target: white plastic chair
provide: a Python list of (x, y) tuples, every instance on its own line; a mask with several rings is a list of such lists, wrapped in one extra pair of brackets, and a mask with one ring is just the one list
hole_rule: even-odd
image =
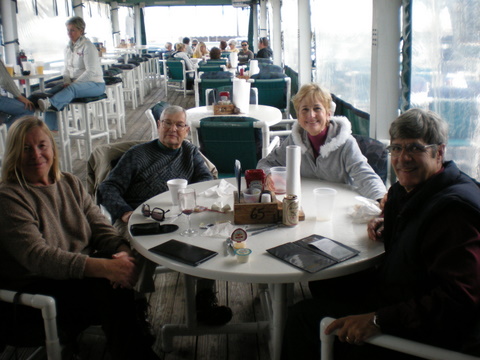
[(6, 141), (7, 137), (7, 128), (6, 124), (2, 124), (1, 126), (0, 124), (0, 169), (1, 171), (3, 161), (3, 157), (5, 152)]
[[(381, 334), (370, 338), (365, 342), (373, 345), (382, 347), (403, 353), (427, 359), (438, 360), (479, 360), (480, 358), (474, 356), (461, 353), (413, 341), (390, 335)], [(333, 360), (333, 346), (335, 333), (331, 335), (325, 335), (325, 328), (336, 319), (327, 317), (321, 320), (320, 327), (321, 353), (321, 360)]]
[(145, 114), (151, 126), (151, 140), (153, 140), (157, 138), (158, 137), (157, 124), (157, 123), (154, 117), (151, 109), (150, 108), (145, 111)]
[[(49, 360), (61, 360), (61, 347), (58, 336), (56, 320), (56, 304), (53, 297), (43, 295), (22, 293), (17, 296), (17, 292), (8, 290), (0, 289), (0, 301), (12, 303), (17, 302), (22, 305), (24, 305), (39, 309), (42, 311), (42, 316), (44, 320), (45, 336), (45, 344), (47, 355)], [(34, 357), (37, 352), (35, 352), (29, 359)]]

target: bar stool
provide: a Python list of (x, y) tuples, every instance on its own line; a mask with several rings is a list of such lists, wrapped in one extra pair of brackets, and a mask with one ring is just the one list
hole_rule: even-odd
[[(85, 141), (86, 150), (85, 153), (85, 160), (89, 157), (92, 152), (92, 140), (105, 137), (107, 144), (110, 143), (110, 131), (108, 126), (107, 105), (106, 99), (108, 95), (104, 94), (97, 97), (79, 98), (73, 99), (69, 106), (73, 121), (73, 127), (70, 127), (68, 132), (70, 139), (82, 140)], [(80, 146), (78, 150), (80, 158), (82, 158)], [(98, 108), (101, 112), (101, 114), (98, 113)]]
[[(71, 143), (69, 135), (69, 109), (67, 105), (62, 111), (47, 110), (47, 112), (55, 113), (57, 119), (58, 131), (54, 131), (52, 132), (60, 154), (60, 164), (62, 171), (71, 172), (73, 171), (72, 160)], [(45, 119), (45, 113), (43, 113), (42, 116), (38, 116), (40, 118)], [(37, 110), (35, 115), (37, 116), (37, 111)]]
[(113, 120), (116, 125), (116, 135), (121, 136), (126, 133), (125, 114), (125, 109), (122, 82), (120, 82), (113, 84), (106, 86), (107, 97), (108, 95), (107, 104), (107, 116), (109, 120)]
[(135, 83), (134, 74), (135, 70), (134, 69), (128, 70), (129, 69), (124, 69), (122, 73), (123, 94), (124, 96), (125, 101), (131, 103), (132, 109), (136, 109), (138, 105), (137, 99), (137, 95)]
[(135, 67), (134, 72), (134, 84), (136, 89), (138, 89), (139, 101), (139, 105), (143, 105), (144, 101), (144, 97), (145, 93), (143, 71), (142, 72), (143, 67), (140, 65)]

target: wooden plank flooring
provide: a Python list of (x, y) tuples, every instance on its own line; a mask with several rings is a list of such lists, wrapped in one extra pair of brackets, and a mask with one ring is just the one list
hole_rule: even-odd
[[(157, 337), (154, 349), (162, 360), (199, 360), (203, 359), (214, 360), (256, 360), (270, 359), (267, 334), (240, 334), (189, 336), (175, 337), (173, 343), (173, 351), (169, 353), (162, 352), (159, 335), (161, 327), (165, 324), (183, 323), (185, 319), (185, 301), (183, 283), (184, 279), (181, 274), (174, 272), (156, 275), (155, 283), (156, 291), (148, 296), (150, 307), (150, 318)], [(232, 323), (266, 320), (260, 305), (258, 294), (259, 284), (254, 284), (217, 281), (218, 300), (220, 304), (228, 305), (233, 311)], [(170, 89), (166, 99), (163, 82), (160, 87), (155, 87), (145, 96), (144, 103), (134, 110), (126, 108), (126, 124), (127, 132), (123, 137), (112, 142), (135, 140), (150, 140), (150, 125), (144, 114), (145, 110), (162, 100), (188, 109), (195, 106), (194, 95), (188, 95), (184, 98), (183, 93)], [(105, 348), (105, 340), (100, 328), (91, 328), (84, 333), (79, 341), (80, 345), (80, 358), (92, 360), (112, 360)], [(74, 155), (73, 171), (86, 185), (86, 160), (81, 160), (77, 158), (78, 151), (75, 143), (72, 150)], [(17, 349), (16, 354), (14, 348), (9, 347), (0, 355), (0, 360), (15, 359), (25, 359), (34, 350), (30, 349)], [(295, 284), (293, 302), (299, 301), (310, 296), (307, 284)], [(102, 143), (103, 139), (95, 140), (94, 146)]]

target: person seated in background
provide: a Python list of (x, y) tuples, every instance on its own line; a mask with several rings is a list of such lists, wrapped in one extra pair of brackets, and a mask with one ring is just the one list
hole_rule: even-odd
[(250, 60), (254, 58), (254, 54), (250, 49), (249, 51), (249, 46), (247, 41), (242, 41), (241, 43), (241, 47), (242, 47), (238, 54), (238, 59), (239, 65), (247, 65)]
[(220, 60), (221, 58), (221, 50), (219, 48), (215, 47), (213, 47), (210, 51), (210, 60)]
[(382, 217), (374, 219), (368, 224), (368, 234), (371, 240), (385, 242), (385, 254), (380, 265), (371, 270), (339, 278), (316, 282), (313, 299), (300, 302), (290, 309), (285, 329), (283, 359), (320, 359), (319, 322), (325, 315), (338, 318), (326, 328), (327, 335), (337, 330), (336, 359), (407, 359), (406, 355), (398, 357), (395, 352), (363, 343), (372, 336), (381, 333), (393, 335), (478, 356), (480, 352), (479, 314), (480, 310), (480, 192), (479, 183), (459, 170), (454, 161), (444, 161), (449, 126), (436, 113), (419, 109), (410, 109), (398, 117), (390, 126), (390, 151), (392, 165), (398, 180), (389, 190)]
[(256, 58), (261, 58), (272, 59), (273, 57), (273, 51), (269, 46), (269, 40), (265, 37), (261, 37), (258, 44), (259, 49), (257, 53)]
[[(187, 179), (189, 184), (213, 179), (213, 178), (196, 146), (185, 140), (190, 128), (187, 122), (185, 110), (178, 106), (169, 106), (163, 111), (160, 119), (157, 123), (159, 139), (135, 146), (125, 153), (99, 188), (99, 201), (110, 213), (115, 226), (124, 234), (128, 234), (127, 223), (134, 209), (152, 197), (168, 190), (167, 181), (176, 178)], [(207, 279), (201, 279), (197, 284), (197, 319), (205, 324), (218, 325), (227, 323), (232, 318), (232, 311), (227, 307), (217, 305), (216, 297), (214, 291), (215, 281)]]
[(194, 52), (193, 54), (193, 58), (196, 58), (201, 59), (204, 57), (209, 55), (209, 52), (204, 42), (200, 42), (196, 47)]
[(191, 46), (193, 51), (195, 51), (196, 48), (198, 44), (198, 40), (197, 39), (193, 39), (192, 42)]
[[(184, 60), (185, 64), (186, 70), (194, 70), (195, 68), (194, 64), (192, 62), (186, 52), (186, 49), (185, 44), (181, 43), (176, 43), (176, 48), (177, 52), (172, 56), (176, 59), (179, 59)], [(191, 90), (193, 89), (194, 81), (194, 74), (192, 73), (188, 73), (187, 76), (187, 90)]]
[(4, 122), (9, 127), (14, 121), (23, 116), (29, 115), (33, 115), (35, 110), (33, 103), (22, 94), (5, 67), (4, 63), (0, 59), (0, 87), (9, 93), (13, 95), (13, 99), (7, 96), (0, 95), (0, 112), (1, 112), (7, 115), (2, 119), (0, 119), (0, 124)]
[(121, 39), (120, 43), (118, 44), (117, 48), (127, 48), (128, 46), (128, 45), (125, 40), (126, 39)]
[(190, 45), (190, 38), (188, 37), (184, 37), (182, 41), (182, 42), (185, 46), (185, 50), (183, 50), (187, 53), (188, 57), (192, 57), (193, 53), (193, 50), (191, 46)]
[[(77, 335), (89, 325), (101, 324), (107, 339), (107, 346), (113, 359), (159, 359), (150, 347), (154, 339), (142, 335), (141, 325), (137, 318), (132, 288), (138, 280), (138, 272), (128, 241), (109, 224), (82, 184), (81, 180), (69, 173), (62, 173), (59, 168), (59, 154), (52, 134), (44, 122), (34, 116), (27, 116), (17, 120), (9, 129), (0, 185), (0, 281), (2, 288), (29, 293), (49, 295), (56, 299), (57, 323), (62, 343), (75, 342)], [(39, 310), (14, 305), (0, 302), (0, 326), (5, 325), (3, 318), (16, 311), (16, 318), (37, 319), (42, 323)]]
[(232, 39), (228, 41), (228, 44), (229, 48), (227, 49), (229, 52), (238, 53), (239, 51), (236, 47), (236, 40)]
[(173, 46), (171, 42), (166, 42), (165, 45), (165, 52), (163, 54), (163, 59), (167, 59), (173, 56), (176, 51), (174, 49), (173, 51)]
[(227, 47), (227, 42), (225, 40), (221, 40), (219, 44), (219, 49), (220, 47), (221, 52), (228, 52)]
[(44, 112), (49, 109), (60, 111), (75, 98), (94, 97), (104, 95), (106, 88), (103, 76), (103, 71), (96, 47), (91, 41), (84, 36), (86, 24), (82, 18), (77, 16), (69, 19), (66, 23), (67, 31), (70, 41), (65, 51), (65, 67), (63, 77), (63, 84), (54, 87), (46, 91), (46, 92), (54, 95), (52, 97), (38, 100), (38, 104), (41, 111)]
[(315, 83), (304, 84), (293, 99), (294, 107), (298, 117), (297, 122), (293, 125), (291, 133), (282, 143), (266, 157), (258, 162), (257, 167), (264, 170), (267, 175), (266, 186), (271, 190), (275, 190), (274, 184), (271, 177), (270, 168), (278, 166), (286, 166), (286, 148), (290, 145), (298, 145), (301, 149), (301, 165), (300, 169), (302, 177), (315, 178), (328, 181), (349, 184), (364, 197), (376, 200), (382, 199), (386, 192), (385, 184), (369, 165), (360, 150), (356, 141), (351, 134), (351, 125), (348, 119), (342, 116), (331, 116), (331, 105), (332, 99), (330, 93)]

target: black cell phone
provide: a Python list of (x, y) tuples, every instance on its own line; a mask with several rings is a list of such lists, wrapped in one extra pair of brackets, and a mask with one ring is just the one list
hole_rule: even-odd
[(207, 249), (202, 248), (197, 246), (185, 243), (177, 240), (172, 239), (164, 243), (149, 249), (151, 251), (155, 253), (189, 265), (196, 266), (219, 254), (214, 251)]
[(169, 224), (161, 225), (156, 222), (150, 222), (148, 223), (134, 224), (130, 226), (130, 231), (133, 236), (149, 235), (162, 234), (168, 233), (176, 231), (179, 227), (174, 224)]

